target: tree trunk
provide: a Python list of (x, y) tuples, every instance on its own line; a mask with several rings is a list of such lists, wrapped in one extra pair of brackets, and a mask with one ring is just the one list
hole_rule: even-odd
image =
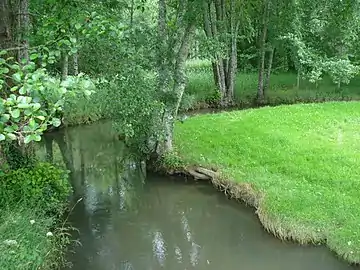
[(264, 84), (264, 96), (265, 96), (269, 88), (270, 82), (270, 78), (272, 66), (273, 60), (275, 49), (273, 48), (271, 48), (269, 52), (268, 66), (267, 69), (266, 76)]
[(257, 98), (257, 102), (261, 104), (264, 103), (265, 99), (264, 90), (264, 83), (265, 61), (266, 45), (267, 31), (268, 26), (269, 10), (269, 1), (271, 0), (264, 0), (264, 9), (262, 19), (262, 30), (260, 34), (259, 43), (259, 62), (258, 81)]
[(62, 76), (61, 75), (62, 80), (66, 80), (66, 79), (68, 75), (68, 71), (69, 61), (67, 52), (62, 52), (62, 58), (61, 65), (62, 63), (62, 68), (61, 72)]
[(299, 91), (300, 88), (300, 84), (301, 74), (301, 68), (300, 63), (297, 70), (297, 82), (296, 87)]
[(78, 54), (79, 55), (77, 51), (74, 55), (73, 53), (73, 75), (76, 76), (79, 74), (78, 58)]
[(24, 61), (26, 64), (29, 60), (29, 43), (28, 38), (30, 26), (29, 9), (29, 0), (20, 0), (19, 4), (18, 19), (18, 36), (19, 40), (18, 44), (19, 48), (18, 55), (18, 60), (19, 62)]
[(0, 3), (0, 49), (4, 49), (8, 48), (12, 46), (12, 39), (13, 35), (12, 30), (11, 24), (12, 26), (11, 19), (11, 7), (9, 1), (10, 0), (1, 0)]
[[(173, 147), (172, 143), (173, 135), (173, 130), (174, 124), (186, 85), (186, 61), (188, 58), (193, 37), (195, 33), (195, 21), (192, 20), (185, 23), (184, 27), (178, 25), (178, 30), (182, 31), (175, 34), (176, 40), (176, 45), (171, 41), (175, 37), (167, 38), (171, 31), (167, 32), (166, 29), (166, 4), (165, 0), (159, 0), (158, 29), (158, 36), (159, 40), (158, 49), (158, 78), (159, 90), (172, 96), (176, 97), (175, 102), (165, 102), (165, 106), (161, 120), (163, 124), (165, 139), (157, 144), (156, 151), (159, 156), (166, 152), (171, 151)], [(184, 23), (183, 18), (182, 11), (180, 11), (177, 22), (179, 23)], [(176, 51), (171, 54), (173, 55), (162, 53), (165, 52), (172, 51), (171, 48), (175, 48)], [(185, 8), (189, 2), (186, 3), (182, 2), (183, 6), (181, 7)], [(173, 83), (170, 87), (168, 81), (173, 81)], [(170, 40), (170, 42), (165, 41)]]
[(135, 5), (134, 1), (136, 0), (131, 0), (130, 11), (130, 26), (132, 29), (133, 25), (134, 13)]
[(235, 11), (235, 0), (231, 0), (230, 5), (230, 30), (231, 38), (230, 57), (228, 62), (227, 71), (226, 86), (227, 84), (227, 91), (226, 95), (227, 99), (226, 101), (227, 105), (229, 105), (233, 104), (234, 91), (236, 75), (237, 65), (237, 38), (239, 26), (239, 23), (236, 23), (235, 16), (236, 16)]
[[(231, 105), (233, 102), (235, 79), (237, 66), (237, 36), (239, 25), (236, 21), (235, 0), (230, 0), (229, 11), (224, 0), (213, 0), (209, 3), (204, 2), (203, 6), (204, 18), (204, 27), (205, 33), (208, 38), (221, 41), (229, 45), (228, 54), (225, 58), (216, 52), (212, 65), (214, 80), (216, 86), (221, 95), (221, 105), (226, 106)], [(221, 38), (224, 36), (231, 36), (230, 40), (226, 37), (225, 39)], [(229, 21), (229, 26), (225, 23)]]

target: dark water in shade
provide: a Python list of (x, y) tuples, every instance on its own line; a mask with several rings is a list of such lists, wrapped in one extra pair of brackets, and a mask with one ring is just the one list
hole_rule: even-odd
[(332, 270), (358, 269), (339, 260), (324, 247), (301, 247), (295, 244), (281, 242), (264, 231), (253, 210), (229, 199), (206, 184), (186, 183), (179, 179), (145, 175), (142, 163), (127, 157), (126, 150), (122, 144), (113, 139), (109, 124), (99, 123), (91, 126), (72, 128), (47, 137), (48, 143), (52, 138), (54, 142), (48, 144), (48, 156), (52, 156), (55, 161), (64, 164), (73, 170), (75, 197), (84, 199), (75, 207), (69, 220), (81, 233), (75, 236), (81, 241), (82, 246), (73, 247), (74, 253), (69, 253), (69, 258), (73, 270), (155, 270), (159, 269), (176, 270), (231, 270), (235, 269), (252, 270)]

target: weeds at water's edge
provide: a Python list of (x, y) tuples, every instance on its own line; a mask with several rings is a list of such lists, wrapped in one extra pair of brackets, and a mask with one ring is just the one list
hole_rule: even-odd
[[(245, 182), (241, 183), (231, 180), (213, 167), (209, 168), (205, 168), (197, 165), (186, 165), (177, 154), (176, 152), (171, 152), (155, 163), (153, 163), (149, 169), (163, 175), (178, 176), (195, 181), (206, 181), (214, 186), (219, 191), (225, 194), (229, 198), (244, 203), (253, 208), (265, 230), (273, 235), (277, 238), (283, 241), (287, 241), (296, 242), (302, 245), (326, 245), (331, 251), (335, 252), (335, 255), (344, 260), (352, 264), (359, 265), (359, 263), (350, 259), (351, 258), (350, 254), (345, 253), (331, 247), (327, 241), (325, 232), (315, 231), (302, 224), (291, 224), (284, 222), (278, 218), (269, 215), (264, 200), (266, 194), (259, 191), (250, 183)], [(208, 179), (196, 179), (193, 174), (193, 171), (198, 169), (203, 169), (211, 171), (218, 176), (216, 177), (211, 177)]]

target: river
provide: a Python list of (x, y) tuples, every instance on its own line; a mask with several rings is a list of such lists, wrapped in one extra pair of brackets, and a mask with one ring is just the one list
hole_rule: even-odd
[[(155, 175), (146, 175), (143, 163), (128, 156), (128, 152), (122, 143), (114, 139), (109, 122), (100, 122), (92, 125), (70, 128), (46, 136), (47, 152), (48, 158), (72, 170), (72, 183), (75, 190), (74, 201), (83, 198), (76, 205), (69, 218), (70, 223), (80, 231), (74, 235), (74, 240), (79, 239), (81, 244), (73, 247), (69, 252), (69, 269), (80, 270), (155, 270), (159, 269), (176, 270), (218, 270), (222, 269), (267, 270), (335, 270), (358, 269), (339, 260), (326, 247), (303, 247), (296, 244), (283, 242), (264, 231), (252, 209), (240, 203), (228, 199), (222, 194), (206, 183), (190, 183), (178, 178), (162, 177)], [(42, 152), (46, 156), (45, 146)]]

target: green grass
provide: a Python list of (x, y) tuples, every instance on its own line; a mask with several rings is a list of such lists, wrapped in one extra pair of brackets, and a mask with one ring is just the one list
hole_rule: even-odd
[(216, 166), (224, 177), (235, 183), (249, 183), (257, 191), (265, 196), (258, 206), (258, 214), (265, 227), (280, 237), (297, 240), (303, 243), (310, 242), (324, 242), (340, 256), (351, 262), (360, 262), (360, 168), (360, 102), (328, 102), (328, 103), (288, 105), (221, 113), (196, 116), (176, 125), (175, 132), (175, 145), (179, 155), (186, 165)]
[[(331, 101), (332, 100), (360, 100), (360, 77), (354, 78), (349, 85), (342, 85), (340, 89), (332, 82), (330, 78), (325, 77), (316, 85), (305, 80), (301, 80), (299, 89), (296, 88), (297, 76), (293, 73), (282, 73), (276, 72), (271, 75), (270, 85), (265, 102), (270, 105), (289, 104), (304, 102)], [(207, 101), (215, 90), (210, 62), (202, 60), (190, 60), (187, 64), (188, 84), (186, 90), (183, 104), (184, 109), (206, 106)], [(234, 93), (235, 97), (235, 102), (237, 106), (248, 107), (252, 105), (256, 95), (258, 80), (258, 75), (256, 72), (250, 73), (243, 73), (239, 72), (237, 75)], [(192, 101), (191, 105), (187, 104)], [(189, 96), (192, 98), (187, 98)]]
[[(303, 102), (328, 101), (333, 100), (360, 100), (360, 95), (359, 78), (354, 78), (349, 85), (344, 85), (339, 89), (329, 78), (325, 78), (317, 85), (305, 81), (301, 81), (299, 90), (296, 87), (296, 74), (288, 73), (279, 73), (271, 75), (270, 87), (266, 97), (266, 101), (269, 105), (288, 104)], [(194, 107), (198, 104), (205, 104), (211, 93), (215, 91), (211, 70), (194, 70), (190, 69), (188, 73), (188, 84), (185, 93), (195, 97), (194, 102)], [(251, 106), (256, 96), (257, 86), (257, 73), (239, 73), (236, 78), (235, 93), (235, 103), (239, 106)]]
[[(26, 270), (35, 269), (57, 269), (56, 266), (60, 259), (58, 258), (59, 252), (59, 235), (54, 234), (51, 238), (47, 234), (52, 228), (54, 220), (36, 212), (36, 210), (22, 205), (18, 205), (13, 207), (9, 207), (5, 209), (1, 209), (0, 218), (0, 269), (6, 269), (10, 270), (15, 269), (22, 269)], [(5, 241), (16, 241), (16, 244), (10, 244)], [(35, 224), (31, 224), (31, 220), (35, 220)]]

